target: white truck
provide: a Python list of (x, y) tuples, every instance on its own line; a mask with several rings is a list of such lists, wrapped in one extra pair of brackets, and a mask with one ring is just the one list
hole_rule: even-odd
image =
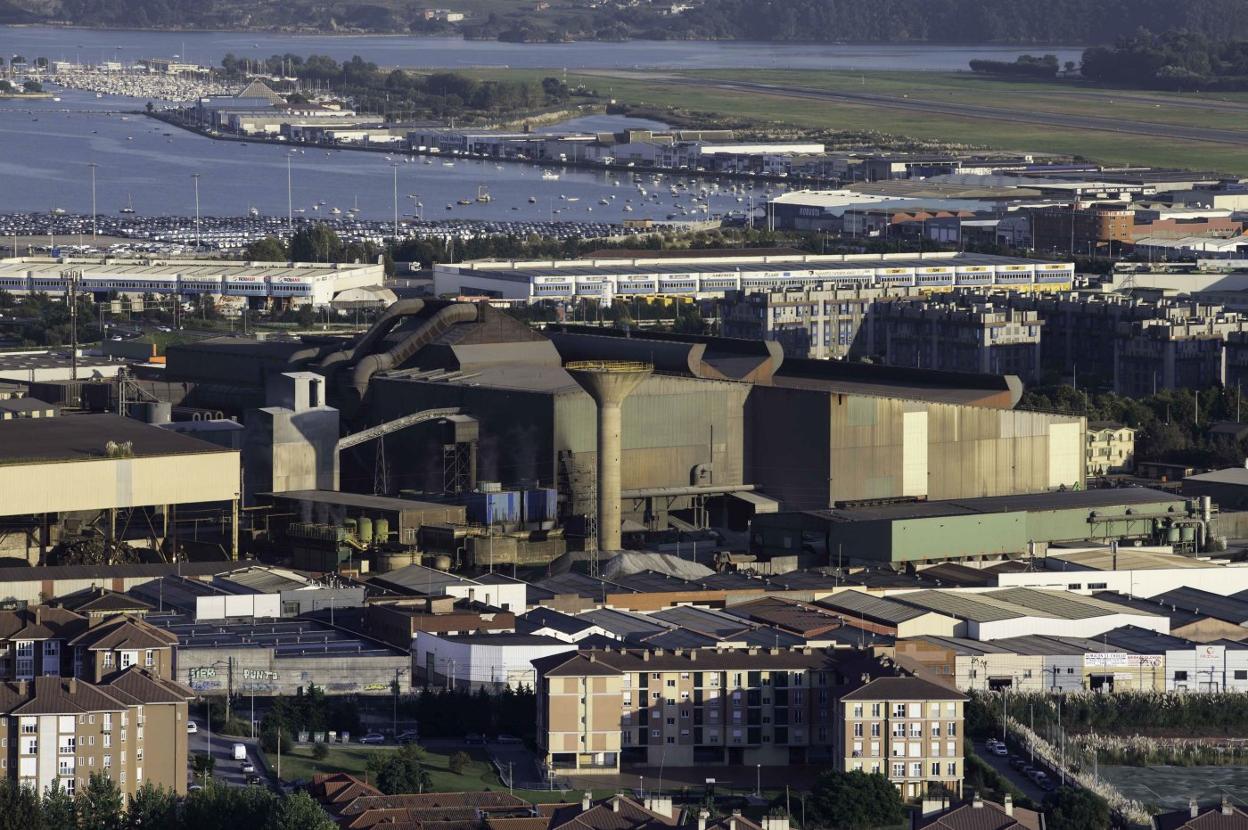
[(247, 757), (246, 745), (242, 743), (235, 743), (233, 746), (233, 758), (237, 761), (244, 761)]

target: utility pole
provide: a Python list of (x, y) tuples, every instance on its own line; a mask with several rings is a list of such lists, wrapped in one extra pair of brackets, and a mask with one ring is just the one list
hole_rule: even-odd
[(397, 196), (397, 183), (398, 163), (392, 163), (393, 177), (393, 213), (394, 235), (395, 244), (397, 245), (399, 237), (399, 216)]
[(289, 153), (286, 158), (287, 174), (288, 215), (288, 232), (293, 236), (293, 209), (292, 186), (291, 159)]
[(192, 177), (194, 184), (195, 210), (196, 247), (197, 253), (201, 245), (200, 218), (199, 185), (200, 174), (194, 173)]
[(92, 234), (93, 240), (98, 237), (96, 194), (96, 173), (97, 163), (92, 162), (88, 164), (91, 172), (91, 201), (92, 223)]
[(74, 268), (62, 273), (62, 276), (68, 279), (67, 294), (70, 315), (71, 357), (71, 380), (77, 380), (78, 360), (78, 309), (77, 305), (78, 283), (81, 273)]

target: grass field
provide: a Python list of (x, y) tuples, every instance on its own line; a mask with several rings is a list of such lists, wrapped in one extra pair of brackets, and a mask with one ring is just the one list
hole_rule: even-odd
[[(1248, 113), (1216, 108), (1207, 104), (1248, 104), (1248, 93), (1196, 95), (1110, 90), (994, 79), (962, 73), (759, 70), (743, 71), (715, 70), (696, 72), (603, 72), (568, 74), (569, 85), (583, 84), (618, 102), (717, 117), (745, 126), (879, 133), (893, 137), (1014, 151), (1068, 154), (1110, 164), (1128, 164), (1208, 170), (1248, 176)], [(1245, 132), (1243, 143), (1207, 142), (1118, 133), (1099, 129), (1045, 128), (1032, 124), (920, 112), (856, 103), (808, 100), (777, 93), (743, 93), (715, 88), (712, 83), (727, 80), (790, 85), (822, 90), (869, 93), (1085, 116), (1114, 117), (1146, 123), (1198, 125)], [(477, 71), (481, 77), (539, 78), (560, 73), (552, 70)], [(706, 86), (669, 83), (673, 73), (684, 79), (707, 81)]]
[[(282, 756), (282, 779), (288, 781), (309, 780), (314, 773), (344, 772), (364, 778), (368, 761), (373, 754), (395, 752), (395, 747), (354, 745), (342, 746), (330, 746), (327, 756), (319, 761), (311, 756), (311, 746), (301, 746)], [(437, 752), (425, 751), (434, 792), (496, 791), (507, 789), (483, 754), (478, 751), (469, 752), (473, 761), (460, 773), (453, 773), (448, 766), (448, 756)], [(579, 793), (565, 794), (558, 792), (515, 789), (516, 795), (532, 802), (557, 802), (579, 799)], [(276, 769), (276, 757), (266, 753), (266, 764), (272, 769)]]

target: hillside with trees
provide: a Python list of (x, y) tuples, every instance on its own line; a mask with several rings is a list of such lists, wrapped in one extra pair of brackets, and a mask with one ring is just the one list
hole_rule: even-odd
[(69, 0), (0, 0), (0, 22), (53, 22), (80, 25), (136, 28), (461, 33), (469, 37), (517, 41), (578, 39), (718, 39), (764, 41), (1068, 44), (1109, 44), (1142, 28), (1157, 32), (1185, 30), (1211, 37), (1248, 39), (1248, 4), (1240, 0), (1023, 0), (763, 0), (703, 0), (680, 13), (670, 14), (671, 4), (614, 0), (595, 5), (558, 0), (537, 11), (530, 0), (504, 0), (466, 5), (454, 0), (446, 5), (469, 10), (469, 17), (460, 24), (426, 18), (420, 6), (396, 0), (353, 2), (346, 0)]

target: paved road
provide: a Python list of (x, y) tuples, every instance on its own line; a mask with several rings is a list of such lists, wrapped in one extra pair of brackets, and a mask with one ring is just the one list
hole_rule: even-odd
[(994, 120), (1000, 122), (1032, 124), (1049, 128), (1064, 128), (1091, 130), (1165, 138), (1248, 145), (1248, 131), (1243, 131), (1123, 120), (1110, 117), (1098, 117), (1012, 109), (1006, 107), (945, 102), (872, 93), (858, 93), (822, 90), (792, 85), (741, 81), (725, 81), (669, 76), (665, 82), (681, 85), (716, 89), (733, 92), (759, 93), (811, 100), (901, 109), (931, 114)]
[[(1008, 756), (997, 756), (990, 752), (982, 741), (975, 740), (974, 744), (976, 755), (1000, 775), (1011, 783), (1030, 799), (1037, 804), (1043, 803), (1047, 793), (1019, 771), (1010, 766), (1008, 762)], [(1011, 754), (1018, 754), (1024, 757), (1030, 757), (1025, 749), (1011, 743), (1009, 747)]]
[[(248, 746), (248, 760), (255, 764), (258, 753), (255, 741), (213, 733), (212, 738), (212, 755), (215, 761), (213, 776), (214, 780), (230, 786), (245, 786), (247, 775), (241, 771), (241, 762), (235, 760), (233, 756), (234, 743), (242, 743)], [(195, 734), (189, 735), (189, 755), (203, 754), (208, 751), (208, 736), (206, 731), (202, 729)], [(257, 765), (257, 773), (264, 777), (261, 768)], [(193, 772), (188, 769), (188, 776), (193, 776)], [(192, 779), (191, 783), (200, 783)]]

